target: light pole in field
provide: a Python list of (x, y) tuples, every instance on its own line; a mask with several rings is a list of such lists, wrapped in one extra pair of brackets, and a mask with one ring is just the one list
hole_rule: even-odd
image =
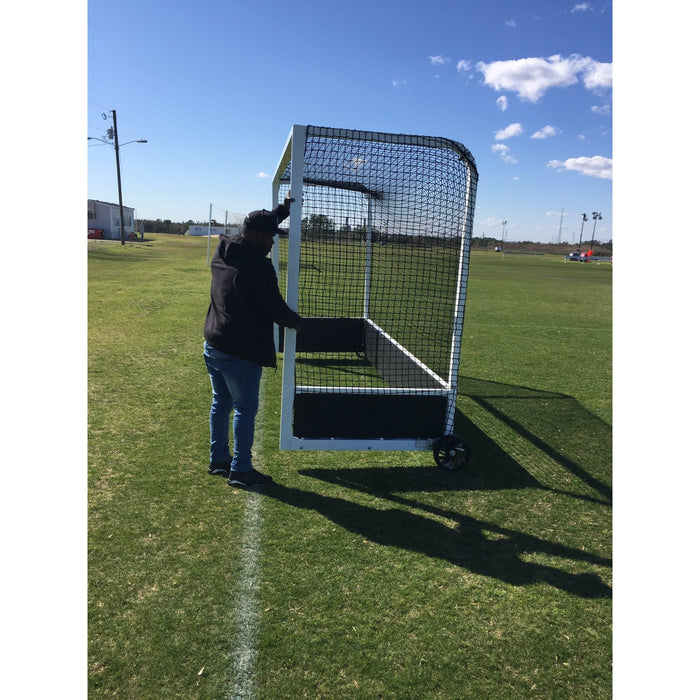
[(578, 249), (579, 254), (581, 252), (582, 236), (584, 224), (588, 219), (587, 214), (583, 212), (582, 217), (582, 221), (580, 237)]
[(591, 242), (591, 251), (593, 248), (594, 238), (596, 225), (597, 221), (603, 218), (600, 212), (598, 212), (594, 211), (593, 213), (592, 211), (592, 217), (594, 221)]

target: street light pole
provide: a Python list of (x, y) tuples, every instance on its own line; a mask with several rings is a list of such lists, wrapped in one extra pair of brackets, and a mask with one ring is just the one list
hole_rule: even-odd
[(588, 219), (587, 215), (584, 212), (582, 215), (582, 222), (578, 250), (579, 254), (581, 252), (582, 236), (584, 224)]

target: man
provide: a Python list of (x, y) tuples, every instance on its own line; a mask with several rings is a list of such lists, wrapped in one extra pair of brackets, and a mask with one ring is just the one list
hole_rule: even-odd
[[(258, 408), (260, 382), (263, 366), (276, 367), (276, 355), (273, 337), (273, 322), (285, 327), (299, 328), (301, 317), (287, 306), (279, 291), (277, 276), (268, 255), (273, 246), (279, 223), (289, 216), (290, 203), (295, 201), (288, 196), (274, 211), (260, 210), (250, 212), (244, 221), (240, 235), (222, 236), (211, 263), (212, 276), (210, 302), (204, 328), (204, 358), (212, 386), (212, 402), (210, 414), (210, 474), (228, 476), (228, 485), (245, 487), (270, 483), (273, 479), (253, 468), (251, 452), (254, 435), (254, 423)], [(233, 458), (229, 446), (229, 426), (233, 411)]]

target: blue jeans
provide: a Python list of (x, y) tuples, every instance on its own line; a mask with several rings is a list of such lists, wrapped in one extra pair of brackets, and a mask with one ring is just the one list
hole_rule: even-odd
[[(254, 436), (254, 422), (258, 410), (260, 384), (262, 373), (262, 366), (217, 350), (204, 342), (204, 360), (210, 377), (212, 388), (212, 402), (210, 414), (210, 463), (231, 462), (231, 469), (238, 471), (250, 471), (253, 467), (251, 454)], [(229, 444), (229, 426), (232, 411), (233, 413), (233, 427), (234, 449), (232, 459)]]

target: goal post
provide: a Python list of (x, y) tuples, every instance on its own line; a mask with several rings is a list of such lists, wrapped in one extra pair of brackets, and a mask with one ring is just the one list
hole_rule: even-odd
[(383, 450), (429, 449), (453, 430), (471, 240), (478, 174), (472, 154), (461, 144), (445, 138), (293, 125), (273, 177), (273, 206), (291, 191), (289, 235), (280, 239), (273, 261), (286, 291), (286, 302), (303, 317), (299, 332), (286, 328), (277, 348), (284, 352), (280, 439), (280, 449)]

